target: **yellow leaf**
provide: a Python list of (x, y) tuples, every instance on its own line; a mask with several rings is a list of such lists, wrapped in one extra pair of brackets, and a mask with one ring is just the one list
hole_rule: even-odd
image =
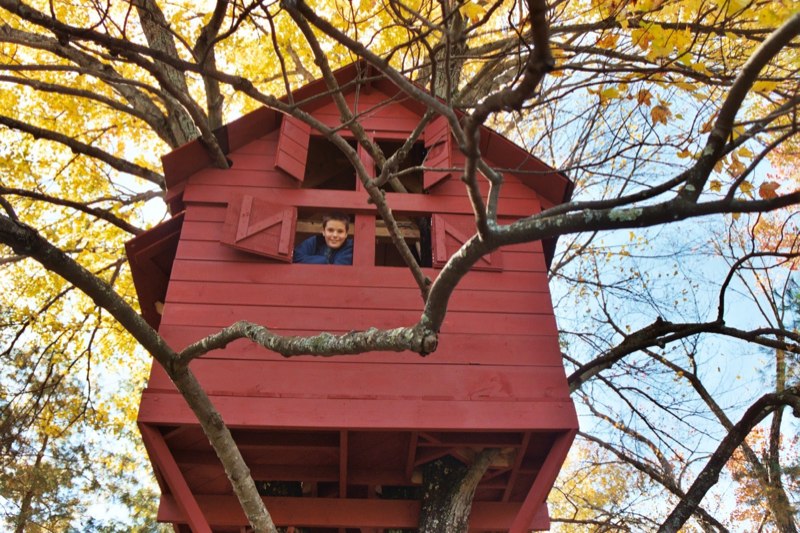
[(778, 87), (778, 83), (773, 81), (758, 81), (753, 84), (753, 91), (763, 93), (770, 93), (774, 91)]
[(772, 181), (761, 183), (758, 190), (759, 196), (763, 199), (771, 199), (777, 196), (776, 190), (780, 187), (779, 183)]
[(685, 149), (678, 152), (677, 155), (681, 159), (690, 157), (693, 155), (691, 151), (687, 149)]
[(712, 192), (719, 192), (721, 191), (722, 183), (718, 180), (713, 180), (709, 182), (709, 187)]
[(752, 197), (753, 187), (749, 182), (745, 181), (743, 181), (739, 186), (739, 188), (743, 194), (748, 195), (746, 196)]
[(741, 162), (734, 152), (731, 156), (731, 161), (727, 168), (728, 173), (732, 176), (737, 176), (746, 170), (746, 166)]
[(605, 89), (600, 92), (601, 100), (613, 99), (614, 98), (619, 98), (620, 94), (618, 87), (610, 87), (612, 88)]
[(482, 5), (475, 2), (469, 2), (462, 5), (460, 9), (461, 13), (467, 17), (470, 21), (474, 23), (479, 21), (483, 16), (486, 12), (486, 8)]

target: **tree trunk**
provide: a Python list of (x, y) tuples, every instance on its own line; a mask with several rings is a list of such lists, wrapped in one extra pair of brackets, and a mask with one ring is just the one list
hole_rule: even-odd
[(477, 456), (474, 462), (469, 468), (449, 455), (423, 466), (423, 483), (422, 506), (420, 513), (419, 533), (464, 533), (468, 531), (469, 516), (475, 491), (479, 482), (498, 453), (499, 449), (485, 449)]
[(40, 448), (37, 453), (36, 459), (31, 471), (31, 475), (29, 481), (29, 485), (21, 500), (19, 512), (15, 520), (15, 533), (23, 533), (26, 529), (32, 513), (33, 500), (37, 489), (39, 472), (40, 467), (50, 438), (45, 434)]

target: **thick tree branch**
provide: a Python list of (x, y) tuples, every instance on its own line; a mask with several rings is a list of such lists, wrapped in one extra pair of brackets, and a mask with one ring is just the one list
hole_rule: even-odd
[(73, 137), (57, 132), (38, 127), (31, 124), (8, 117), (0, 115), (0, 124), (9, 128), (26, 133), (37, 139), (42, 138), (64, 145), (74, 153), (88, 156), (103, 162), (115, 169), (141, 178), (155, 184), (163, 190), (166, 186), (163, 176), (146, 168), (130, 162), (125, 159), (117, 157), (101, 149), (77, 140)]
[(247, 321), (240, 321), (185, 348), (178, 356), (178, 361), (184, 365), (210, 351), (223, 348), (237, 339), (246, 338), (257, 344), (286, 357), (305, 355), (327, 356), (360, 354), (369, 351), (390, 351), (399, 352), (409, 350), (424, 356), (435, 351), (438, 340), (436, 333), (420, 325), (389, 330), (380, 330), (373, 328), (363, 331), (353, 331), (340, 335), (325, 333), (313, 336), (297, 337), (276, 335), (267, 328)]
[(230, 479), (244, 511), (256, 532), (277, 533), (240, 453), (217, 411), (194, 376), (185, 365), (180, 364), (177, 355), (155, 331), (113, 289), (38, 234), (33, 228), (4, 216), (0, 216), (0, 242), (12, 248), (15, 253), (33, 258), (47, 270), (57, 274), (72, 284), (93, 300), (95, 304), (109, 312), (154, 358), (163, 367), (198, 418), (200, 424), (212, 444)]
[(697, 171), (687, 180), (686, 185), (681, 189), (680, 196), (689, 201), (697, 201), (714, 166), (721, 156), (725, 145), (733, 130), (734, 120), (745, 98), (752, 88), (762, 69), (796, 37), (800, 34), (800, 13), (796, 13), (766, 39), (750, 57), (740, 71), (721, 108), (696, 167)]
[(104, 209), (91, 207), (87, 204), (59, 198), (36, 192), (7, 187), (0, 185), (0, 195), (6, 194), (30, 198), (35, 200), (71, 208), (90, 215), (107, 222), (133, 235), (138, 235), (145, 231), (131, 224), (110, 212)]
[(793, 410), (795, 416), (800, 418), (800, 387), (796, 386), (787, 389), (783, 392), (764, 395), (751, 405), (740, 419), (722, 440), (717, 448), (684, 497), (660, 526), (659, 533), (673, 533), (679, 531), (699, 505), (708, 490), (717, 483), (720, 473), (732, 455), (734, 451), (744, 440), (753, 428), (772, 412), (784, 406), (790, 406)]

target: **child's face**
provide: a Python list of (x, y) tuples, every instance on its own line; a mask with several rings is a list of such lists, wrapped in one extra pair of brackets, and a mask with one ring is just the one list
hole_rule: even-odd
[(339, 220), (329, 220), (323, 229), (322, 234), (328, 247), (332, 249), (338, 249), (343, 245), (347, 237), (347, 229), (345, 223)]

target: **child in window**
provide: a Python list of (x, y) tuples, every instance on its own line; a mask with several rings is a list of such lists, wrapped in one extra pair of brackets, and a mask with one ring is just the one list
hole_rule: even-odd
[(314, 264), (352, 265), (353, 255), (353, 240), (348, 237), (349, 217), (342, 213), (331, 213), (323, 216), (322, 234), (310, 237), (298, 245), (294, 251), (293, 262), (297, 263)]

